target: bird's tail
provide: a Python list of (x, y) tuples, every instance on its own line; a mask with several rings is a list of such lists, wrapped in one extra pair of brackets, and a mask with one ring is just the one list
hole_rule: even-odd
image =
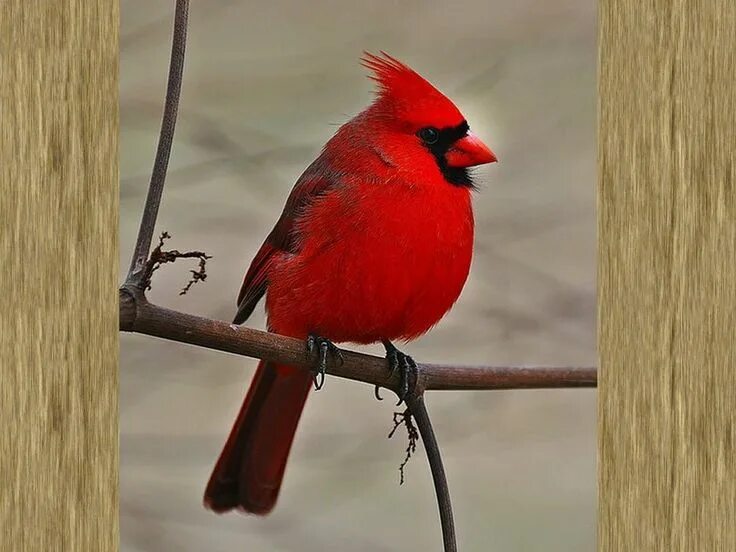
[(231, 432), (217, 462), (206, 488), (204, 499), (205, 506), (218, 513), (238, 508), (253, 514), (264, 515), (271, 511), (276, 502), (283, 477), (288, 456), (299, 420), (312, 384), (312, 375), (304, 369), (268, 363), (261, 361)]

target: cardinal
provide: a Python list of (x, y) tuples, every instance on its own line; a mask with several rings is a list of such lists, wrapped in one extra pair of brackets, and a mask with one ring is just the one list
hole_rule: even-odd
[[(380, 56), (365, 53), (361, 61), (378, 85), (373, 104), (340, 127), (293, 187), (281, 215), (251, 263), (239, 294), (234, 324), (245, 323), (264, 294), (269, 332), (303, 339), (317, 359), (315, 370), (324, 376), (328, 355), (341, 356), (334, 343), (384, 344), (389, 369), (401, 371), (400, 403), (408, 389), (408, 374), (416, 366), (411, 357), (398, 350), (392, 341), (409, 341), (427, 332), (448, 312), (458, 298), (469, 274), (473, 249), (474, 228), (471, 195), (475, 185), (469, 168), (497, 161), (495, 155), (471, 130), (460, 110), (434, 86), (402, 62), (381, 51)], [(204, 506), (219, 513), (235, 509), (258, 515), (268, 514), (276, 503), (297, 425), (314, 380), (309, 370), (261, 361), (235, 422), (206, 487)]]

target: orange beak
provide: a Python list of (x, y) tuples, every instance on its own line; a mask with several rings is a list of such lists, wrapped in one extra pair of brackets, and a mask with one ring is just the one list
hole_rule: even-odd
[(469, 132), (466, 136), (454, 143), (445, 156), (448, 166), (455, 168), (464, 168), (497, 162), (495, 154), (479, 139), (473, 133)]

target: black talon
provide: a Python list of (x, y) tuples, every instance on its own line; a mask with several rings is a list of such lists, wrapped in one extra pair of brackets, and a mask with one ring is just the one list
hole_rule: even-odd
[(374, 394), (375, 398), (379, 401), (382, 401), (383, 399), (380, 395), (380, 387), (379, 385), (375, 385), (374, 388)]
[[(386, 357), (391, 375), (400, 370), (399, 400), (397, 406), (403, 403), (409, 392), (410, 378), (416, 370), (416, 364), (412, 357), (401, 352), (388, 340), (384, 340), (383, 343), (386, 350)], [(376, 389), (376, 397), (380, 399)]]
[(309, 335), (306, 341), (306, 350), (305, 355), (307, 359), (311, 358), (312, 354), (313, 354), (315, 345), (316, 337), (312, 335)]
[(313, 380), (316, 390), (320, 390), (324, 385), (326, 369), (327, 369), (328, 355), (331, 354), (343, 365), (344, 359), (339, 349), (328, 339), (310, 334), (306, 341), (306, 346), (307, 358), (312, 358), (318, 348), (319, 354), (318, 361), (313, 372)]

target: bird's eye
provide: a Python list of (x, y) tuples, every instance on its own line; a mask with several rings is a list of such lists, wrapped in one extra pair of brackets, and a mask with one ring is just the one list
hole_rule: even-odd
[(432, 127), (425, 127), (420, 130), (418, 134), (419, 136), (426, 144), (431, 145), (436, 143), (439, 139), (439, 132), (436, 128)]

